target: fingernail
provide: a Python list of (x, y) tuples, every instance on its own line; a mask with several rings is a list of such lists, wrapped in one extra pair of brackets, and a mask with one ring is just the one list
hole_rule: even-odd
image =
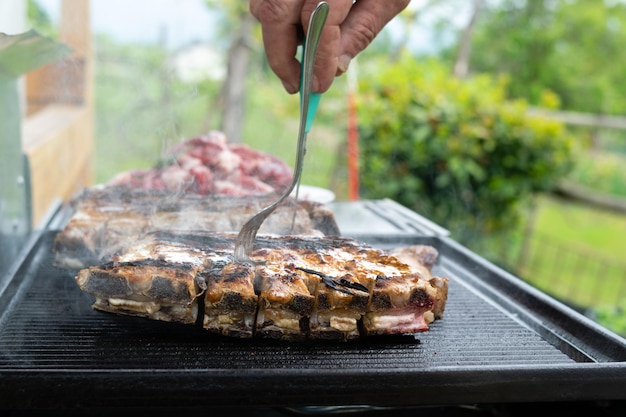
[(285, 89), (289, 94), (293, 94), (299, 91), (299, 85), (294, 85), (284, 80), (281, 80), (282, 84)]
[(351, 57), (347, 55), (341, 55), (338, 60), (338, 69), (343, 73), (347, 71), (351, 60)]
[(311, 82), (311, 88), (313, 92), (319, 93), (320, 91), (320, 83), (318, 78), (314, 75), (313, 76)]

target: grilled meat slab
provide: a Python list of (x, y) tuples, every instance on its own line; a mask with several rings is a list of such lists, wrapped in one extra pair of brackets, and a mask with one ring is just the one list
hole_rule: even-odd
[[(253, 196), (227, 196), (223, 195), (201, 196), (192, 194), (174, 195), (168, 191), (135, 189), (105, 186), (85, 189), (72, 200), (71, 205), (73, 212), (66, 225), (56, 237), (53, 247), (56, 266), (71, 269), (78, 269), (102, 263), (122, 248), (147, 233), (158, 231), (183, 231), (206, 230), (218, 232), (236, 232), (254, 213), (275, 201), (276, 197), (272, 194)], [(285, 201), (261, 227), (258, 233), (314, 236), (339, 235), (339, 231), (332, 212), (320, 203), (296, 201), (290, 198)]]
[(203, 293), (207, 284), (198, 277), (198, 273), (206, 268), (206, 253), (176, 242), (156, 242), (152, 244), (146, 242), (100, 266), (79, 271), (75, 279), (82, 290), (91, 294), (96, 298), (94, 308), (105, 311), (151, 318), (155, 320), (170, 321), (191, 324), (195, 323), (198, 312), (197, 297)]
[(237, 264), (230, 261), (230, 256), (216, 254), (211, 259), (211, 267), (201, 272), (200, 277), (206, 284), (202, 322), (202, 326), (209, 331), (227, 336), (243, 338), (249, 338), (253, 336), (258, 299), (254, 289), (255, 272), (252, 265)]
[[(208, 331), (232, 337), (247, 338), (257, 337), (294, 341), (309, 339), (351, 340), (362, 337), (427, 331), (434, 320), (442, 317), (447, 296), (448, 279), (431, 275), (431, 268), (437, 256), (435, 248), (417, 246), (399, 253), (399, 257), (348, 238), (333, 236), (280, 236), (264, 234), (257, 235), (250, 263), (236, 263), (233, 254), (236, 232), (178, 232), (150, 232), (139, 242), (123, 249), (108, 262), (80, 270), (75, 278), (79, 287), (96, 298), (93, 308), (110, 312), (143, 316), (152, 319), (199, 324)], [(420, 251), (428, 253), (432, 262), (426, 265), (414, 255)]]

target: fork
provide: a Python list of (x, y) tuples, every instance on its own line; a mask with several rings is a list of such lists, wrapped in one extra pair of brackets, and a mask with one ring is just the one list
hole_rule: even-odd
[(329, 9), (328, 3), (323, 1), (318, 4), (310, 17), (308, 35), (303, 44), (303, 56), (301, 64), (300, 95), (300, 119), (294, 175), (290, 186), (277, 201), (259, 211), (243, 225), (236, 239), (234, 252), (235, 262), (251, 262), (250, 257), (257, 232), (267, 217), (288, 197), (299, 182), (303, 168), (304, 156), (306, 152), (306, 138), (311, 126), (321, 94), (311, 93), (311, 85), (315, 56), (322, 30), (326, 21)]

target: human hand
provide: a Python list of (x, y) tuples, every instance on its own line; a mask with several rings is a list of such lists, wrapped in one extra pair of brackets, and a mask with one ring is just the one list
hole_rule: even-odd
[[(322, 93), (329, 89), (335, 77), (347, 71), (350, 61), (368, 46), (387, 23), (407, 6), (411, 0), (332, 0), (328, 0), (330, 8), (317, 51), (312, 80), (312, 90), (317, 93)], [(299, 91), (300, 64), (296, 57), (297, 47), (302, 43), (303, 37), (308, 31), (309, 18), (320, 0), (250, 0), (250, 12), (261, 24), (263, 40), (268, 63), (280, 80), (288, 93), (293, 94)]]

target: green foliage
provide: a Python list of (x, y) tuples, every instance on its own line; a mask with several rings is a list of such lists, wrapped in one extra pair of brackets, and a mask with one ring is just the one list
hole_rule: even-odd
[(219, 87), (218, 82), (208, 80), (194, 84), (186, 84), (179, 80), (169, 65), (167, 51), (157, 46), (119, 45), (102, 36), (96, 36), (95, 92), (95, 182), (104, 183), (118, 173), (126, 170), (148, 168), (158, 163), (164, 151), (180, 141), (203, 134), (214, 127), (216, 118), (220, 115), (213, 110)]
[(552, 90), (561, 98), (564, 109), (596, 113), (622, 114), (626, 112), (626, 85), (623, 81), (626, 56), (623, 52), (623, 46), (626, 42), (626, 3), (614, 1), (565, 0), (543, 1), (530, 1), (504, 0), (495, 7), (485, 9), (478, 22), (472, 38), (472, 54), (470, 67), (476, 72), (502, 73), (509, 74), (511, 78), (510, 90), (512, 97), (527, 99), (533, 105), (540, 105), (540, 97), (544, 90)]
[[(244, 143), (253, 148), (277, 156), (293, 168), (295, 162), (299, 117), (299, 96), (286, 94), (277, 77), (273, 73), (263, 77), (252, 77), (249, 83), (244, 131)], [(337, 121), (333, 118), (339, 113), (333, 106), (338, 91), (334, 87), (322, 97), (318, 112), (307, 138), (305, 161), (301, 180), (302, 184), (312, 185), (328, 188), (331, 184), (331, 179), (337, 158), (336, 154), (339, 141), (337, 127), (341, 128), (341, 121)]]
[(362, 195), (368, 198), (391, 198), (413, 209), (454, 232), (457, 239), (464, 242), (480, 233), (492, 233), (512, 228), (518, 219), (518, 208), (532, 193), (549, 190), (571, 169), (573, 158), (573, 142), (559, 123), (527, 116), (525, 102), (506, 100), (506, 83), (487, 76), (479, 76), (466, 80), (455, 79), (449, 75), (448, 70), (436, 61), (418, 62), (405, 57), (398, 64), (371, 72), (365, 71), (360, 87), (360, 134)]
[(39, 5), (37, 1), (33, 0), (28, 0), (27, 7), (27, 14), (28, 20), (31, 26), (44, 36), (56, 39), (56, 28), (53, 27), (50, 17), (43, 8)]
[[(158, 46), (118, 44), (100, 35), (96, 37), (95, 93), (96, 124), (94, 162), (96, 183), (103, 183), (122, 171), (149, 168), (158, 163), (164, 151), (175, 144), (218, 128), (220, 115), (218, 103), (221, 82), (208, 79), (187, 84), (179, 79), (168, 64), (171, 57), (166, 50)], [(272, 74), (256, 74), (250, 76), (248, 81), (244, 127), (244, 143), (253, 148), (278, 156), (291, 166), (295, 161), (296, 141), (298, 130), (299, 96), (286, 94), (277, 78)], [(314, 124), (309, 135), (302, 184), (330, 187), (338, 141), (336, 127), (342, 125), (334, 117), (341, 117), (335, 102), (340, 97), (342, 81), (338, 80), (336, 86), (324, 96)]]

